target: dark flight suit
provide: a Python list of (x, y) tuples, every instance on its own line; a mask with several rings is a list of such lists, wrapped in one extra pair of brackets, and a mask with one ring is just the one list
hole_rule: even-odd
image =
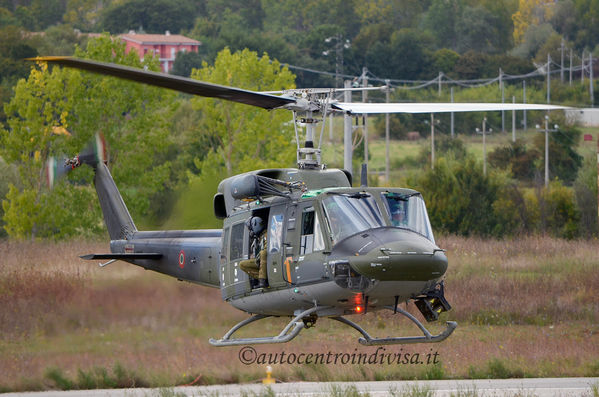
[(242, 270), (255, 279), (267, 279), (267, 246), (266, 229), (261, 233), (260, 237), (252, 242), (252, 251), (255, 258), (248, 259), (241, 261), (239, 265)]

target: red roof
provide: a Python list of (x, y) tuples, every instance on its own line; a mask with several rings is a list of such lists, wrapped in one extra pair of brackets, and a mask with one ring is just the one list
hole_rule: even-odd
[(170, 34), (166, 35), (160, 34), (145, 34), (129, 33), (118, 36), (124, 40), (125, 40), (141, 44), (153, 45), (158, 44), (173, 44), (198, 45), (202, 44), (199, 41), (191, 39), (181, 35), (176, 35)]

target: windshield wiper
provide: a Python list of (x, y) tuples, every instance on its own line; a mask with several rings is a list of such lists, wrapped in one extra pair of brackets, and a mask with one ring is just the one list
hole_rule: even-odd
[(407, 201), (412, 197), (420, 194), (421, 193), (417, 192), (409, 194), (401, 194), (393, 192), (389, 192), (385, 194), (385, 198), (392, 199), (398, 201)]
[(370, 197), (372, 196), (368, 193), (358, 192), (351, 193), (333, 192), (326, 192), (329, 194), (339, 195), (345, 197), (357, 199), (361, 199)]

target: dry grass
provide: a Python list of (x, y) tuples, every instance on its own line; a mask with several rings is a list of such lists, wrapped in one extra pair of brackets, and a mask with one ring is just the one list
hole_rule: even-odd
[[(264, 365), (242, 365), (238, 358), (239, 348), (214, 348), (207, 343), (208, 338), (221, 336), (231, 325), (247, 316), (221, 301), (219, 290), (196, 286), (119, 262), (102, 269), (92, 263), (78, 259), (79, 254), (107, 251), (107, 243), (82, 242), (66, 243), (17, 243), (3, 241), (0, 245), (0, 391), (100, 386), (117, 384), (167, 386), (188, 383), (200, 376), (197, 383), (248, 382), (264, 377)], [(599, 376), (599, 299), (595, 293), (599, 288), (598, 244), (594, 241), (567, 241), (533, 237), (509, 241), (485, 241), (473, 238), (443, 237), (438, 243), (449, 251), (450, 267), (447, 277), (447, 295), (454, 308), (441, 319), (457, 319), (460, 324), (452, 337), (439, 345), (385, 346), (386, 352), (418, 353), (422, 355), (437, 351), (442, 365), (275, 365), (274, 376), (282, 380), (366, 380), (458, 377), (515, 376)], [(295, 340), (285, 345), (255, 346), (258, 353), (294, 352), (372, 353), (376, 348), (359, 346), (355, 331), (329, 320), (320, 320), (315, 328), (305, 331)], [(375, 312), (355, 319), (377, 336), (414, 334), (417, 330), (405, 320), (388, 312)], [(277, 334), (286, 319), (258, 322), (246, 335)], [(443, 325), (431, 325), (436, 332)]]

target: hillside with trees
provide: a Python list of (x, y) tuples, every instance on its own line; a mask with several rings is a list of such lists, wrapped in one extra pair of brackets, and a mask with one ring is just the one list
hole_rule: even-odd
[[(387, 78), (395, 89), (391, 100), (483, 101), (522, 100), (524, 81), (528, 102), (546, 102), (546, 88), (551, 78), (551, 102), (585, 107), (597, 104), (589, 77), (599, 73), (591, 58), (599, 54), (599, 3), (595, 0), (431, 0), (319, 1), (231, 0), (0, 0), (0, 233), (17, 238), (62, 237), (102, 233), (101, 219), (87, 173), (72, 176), (61, 188), (49, 191), (42, 186), (43, 163), (49, 156), (75, 152), (96, 132), (104, 132), (110, 144), (112, 172), (140, 226), (219, 227), (209, 215), (179, 216), (198, 204), (184, 202), (190, 193), (208, 203), (219, 179), (250, 168), (293, 166), (294, 156), (287, 114), (249, 114), (247, 108), (177, 94), (69, 70), (49, 69), (22, 60), (37, 55), (74, 55), (157, 70), (157, 59), (146, 58), (144, 65), (110, 37), (133, 30), (137, 32), (182, 34), (201, 42), (199, 53), (179, 54), (172, 73), (255, 90), (342, 85), (346, 79), (383, 86)], [(479, 158), (452, 142), (439, 155), (439, 167), (429, 170), (425, 149), (407, 171), (385, 183), (406, 184), (423, 190), (436, 228), (449, 233), (503, 236), (521, 233), (550, 233), (564, 238), (596, 234), (596, 183), (589, 171), (594, 166), (577, 152), (582, 133), (564, 120), (551, 120), (562, 125), (560, 134), (552, 135), (550, 150), (556, 162), (551, 171), (555, 179), (546, 189), (539, 180), (544, 144), (539, 137), (500, 146), (488, 157), (494, 173), (482, 176)], [(390, 129), (393, 139), (403, 139), (410, 130), (427, 134), (423, 116), (392, 116)], [(455, 117), (455, 133), (472, 136), (482, 117), (465, 114)], [(504, 129), (505, 119), (498, 112), (487, 115), (491, 124)], [(376, 136), (384, 130), (384, 118), (372, 118)], [(65, 128), (71, 136), (52, 134), (56, 127)], [(543, 115), (530, 113), (530, 128)], [(364, 158), (364, 150), (357, 146), (356, 163)], [(440, 117), (442, 125), (449, 125), (448, 115)], [(384, 95), (371, 94), (372, 100), (384, 100)], [(253, 131), (247, 137), (238, 131)], [(447, 192), (456, 194), (447, 201)]]

